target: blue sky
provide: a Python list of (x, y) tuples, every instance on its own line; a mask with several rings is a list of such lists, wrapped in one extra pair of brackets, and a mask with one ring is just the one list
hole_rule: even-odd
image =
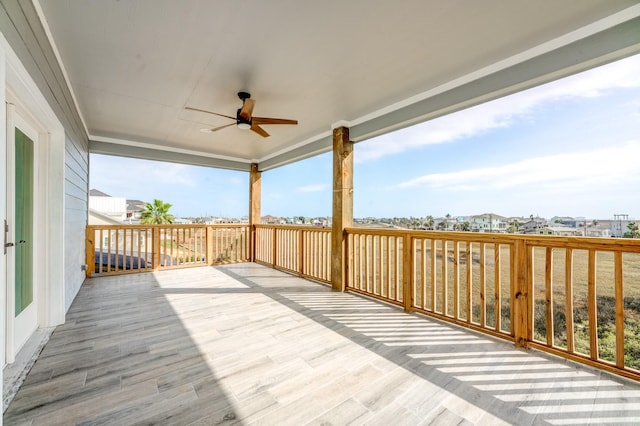
[[(640, 60), (637, 56), (367, 141), (355, 144), (354, 199), (354, 217), (442, 216), (449, 213), (455, 216), (492, 212), (506, 216), (563, 215), (605, 219), (621, 213), (640, 218)], [(243, 216), (247, 214), (248, 177), (246, 173), (175, 164), (92, 155), (90, 186), (116, 196), (146, 200), (160, 198), (173, 204), (172, 212), (179, 216)], [(278, 216), (331, 216), (332, 154), (329, 153), (266, 172), (262, 176), (262, 213)], [(130, 182), (129, 170), (136, 170), (136, 182)]]

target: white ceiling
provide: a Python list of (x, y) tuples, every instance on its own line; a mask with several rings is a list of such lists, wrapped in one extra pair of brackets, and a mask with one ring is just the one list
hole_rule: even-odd
[[(354, 140), (361, 140), (484, 100), (640, 51), (640, 34), (623, 26), (639, 22), (640, 8), (634, 0), (527, 1), (485, 0), (325, 0), (321, 1), (265, 0), (39, 0), (41, 11), (62, 62), (89, 135), (92, 151), (162, 159), (163, 155), (181, 161), (202, 157), (212, 165), (247, 170), (249, 162), (258, 162), (265, 169), (331, 149), (330, 129), (339, 122), (353, 127)], [(199, 129), (229, 124), (229, 119), (183, 109), (190, 106), (234, 116), (241, 103), (236, 94), (240, 90), (249, 90), (256, 101), (254, 116), (299, 119), (299, 126), (265, 125), (269, 139), (233, 126), (214, 133), (202, 133)]]

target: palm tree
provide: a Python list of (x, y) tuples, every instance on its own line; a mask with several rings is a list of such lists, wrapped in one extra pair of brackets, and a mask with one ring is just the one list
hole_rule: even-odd
[(429, 215), (426, 219), (424, 223), (425, 227), (430, 230), (433, 230), (434, 220), (433, 216)]
[(171, 208), (172, 204), (168, 203), (164, 203), (163, 201), (158, 199), (154, 199), (152, 203), (145, 203), (145, 207), (141, 214), (141, 224), (171, 224), (175, 219), (173, 215), (168, 213), (169, 209)]
[(516, 233), (522, 224), (519, 220), (515, 219), (509, 223), (508, 232), (511, 233)]

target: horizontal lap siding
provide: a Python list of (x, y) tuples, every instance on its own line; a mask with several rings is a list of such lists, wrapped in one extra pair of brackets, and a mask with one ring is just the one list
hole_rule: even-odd
[(68, 310), (80, 287), (84, 280), (85, 272), (79, 267), (85, 263), (85, 230), (87, 222), (88, 206), (88, 154), (86, 146), (76, 143), (67, 135), (65, 142), (66, 147), (65, 160), (65, 264), (64, 272), (65, 280), (65, 310)]

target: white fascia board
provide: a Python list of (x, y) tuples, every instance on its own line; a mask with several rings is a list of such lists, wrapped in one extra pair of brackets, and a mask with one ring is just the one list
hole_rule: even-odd
[(150, 160), (174, 162), (201, 166), (222, 168), (241, 171), (249, 171), (252, 161), (246, 159), (212, 154), (199, 151), (164, 146), (142, 142), (101, 136), (89, 135), (89, 151), (92, 153), (137, 158)]

